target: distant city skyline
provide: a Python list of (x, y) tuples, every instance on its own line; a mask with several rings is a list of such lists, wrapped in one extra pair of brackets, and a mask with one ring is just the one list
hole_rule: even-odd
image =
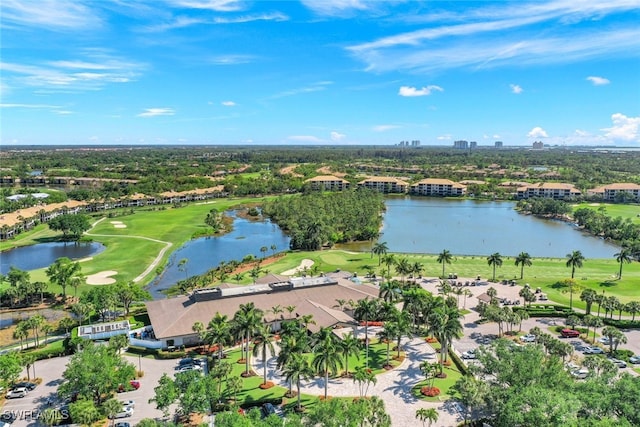
[(0, 144), (5, 145), (331, 145), (397, 145), (402, 141), (420, 141), (420, 146), (453, 146), (456, 140), (476, 141), (478, 147), (493, 147), (497, 140), (508, 146), (531, 146), (535, 140), (547, 146), (640, 146), (640, 0), (612, 0), (606, 3), (586, 0), (505, 1), (388, 1), (334, 0), (268, 1), (213, 0), (102, 1), (80, 0), (3, 0), (0, 6)]

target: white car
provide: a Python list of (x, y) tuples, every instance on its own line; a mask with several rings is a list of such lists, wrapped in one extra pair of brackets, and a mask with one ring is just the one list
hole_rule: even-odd
[(202, 372), (203, 370), (203, 368), (201, 366), (197, 365), (190, 365), (180, 368), (177, 372), (179, 373), (193, 371), (197, 371)]
[(29, 390), (25, 387), (19, 387), (11, 390), (6, 394), (6, 398), (9, 399), (18, 398), (22, 398), (26, 396)]
[(476, 359), (476, 356), (475, 349), (472, 349), (462, 353), (462, 355), (461, 355), (463, 359)]
[(528, 335), (521, 336), (520, 339), (523, 342), (532, 343), (530, 342), (535, 342), (536, 338), (536, 336), (532, 334), (526, 334)]
[(590, 347), (588, 347), (588, 349), (583, 352), (586, 354), (604, 354), (605, 352), (602, 348), (594, 346)]
[(635, 364), (640, 364), (640, 355), (635, 355), (629, 358), (630, 363)]
[(571, 372), (571, 375), (578, 379), (586, 379), (589, 374), (589, 370), (585, 368), (582, 368)]
[(627, 363), (624, 361), (619, 359), (613, 358), (608, 359), (617, 366), (622, 369), (627, 367)]
[(134, 410), (134, 408), (129, 406), (124, 406), (120, 412), (117, 413), (112, 417), (117, 419), (120, 418), (124, 418), (133, 416)]
[(120, 402), (123, 406), (124, 407), (128, 407), (135, 408), (135, 401), (131, 400), (121, 400)]

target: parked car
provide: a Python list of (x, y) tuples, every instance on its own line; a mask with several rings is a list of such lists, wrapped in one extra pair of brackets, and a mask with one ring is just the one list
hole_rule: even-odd
[(272, 414), (274, 414), (276, 413), (276, 409), (274, 405), (268, 402), (262, 405), (261, 409), (264, 416), (267, 417)]
[(536, 338), (536, 336), (532, 334), (526, 334), (528, 335), (521, 336), (520, 339), (521, 341), (526, 342), (535, 342)]
[(33, 391), (37, 386), (37, 384), (32, 382), (23, 381), (15, 384), (10, 387), (10, 389), (13, 389), (23, 387), (27, 389), (29, 391)]
[(630, 363), (635, 364), (640, 364), (640, 355), (634, 355), (629, 358)]
[(627, 363), (625, 361), (615, 358), (609, 358), (609, 360), (617, 366), (622, 369), (627, 367)]
[(130, 407), (135, 408), (135, 401), (131, 400), (121, 400), (120, 402), (123, 406), (124, 407)]
[(582, 368), (571, 372), (571, 375), (578, 379), (586, 379), (589, 374), (589, 370), (585, 368)]
[(572, 329), (562, 329), (561, 334), (562, 337), (567, 338), (576, 338), (580, 336), (580, 332)]
[(592, 347), (588, 347), (588, 349), (583, 352), (586, 354), (604, 354), (605, 352), (602, 348), (594, 346), (590, 346)]
[(576, 350), (579, 351), (585, 352), (590, 349), (590, 346), (584, 345), (580, 345), (576, 347)]
[(125, 384), (120, 384), (118, 387), (117, 392), (121, 393), (122, 392), (130, 391), (131, 390), (135, 390), (139, 389), (141, 385), (140, 381), (135, 380), (131, 380), (128, 386), (123, 385)]
[(117, 422), (119, 423), (115, 423), (114, 427), (131, 427), (130, 423), (126, 422)]
[(6, 398), (9, 399), (18, 398), (22, 398), (26, 396), (29, 390), (25, 387), (19, 387), (11, 390), (6, 394)]
[(197, 365), (187, 365), (178, 369), (177, 373), (180, 373), (192, 371), (197, 371), (201, 372), (203, 369), (201, 366)]
[(124, 418), (133, 416), (134, 410), (134, 408), (132, 407), (127, 406), (123, 406), (122, 410), (116, 413), (112, 418), (118, 419), (119, 418)]
[(462, 355), (461, 355), (463, 359), (476, 359), (476, 356), (475, 349), (472, 349), (462, 353)]
[(17, 416), (15, 412), (11, 411), (5, 411), (0, 414), (0, 422), (2, 422), (8, 424), (12, 424), (17, 418)]

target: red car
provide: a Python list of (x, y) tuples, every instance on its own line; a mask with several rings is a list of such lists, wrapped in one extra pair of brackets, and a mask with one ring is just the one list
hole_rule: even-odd
[(561, 334), (562, 337), (567, 338), (576, 338), (580, 336), (580, 332), (575, 330), (569, 329), (562, 329)]
[(132, 380), (128, 383), (130, 387), (126, 387), (122, 384), (120, 384), (117, 391), (120, 393), (123, 392), (128, 391), (132, 389), (136, 390), (140, 388), (141, 384), (138, 380)]

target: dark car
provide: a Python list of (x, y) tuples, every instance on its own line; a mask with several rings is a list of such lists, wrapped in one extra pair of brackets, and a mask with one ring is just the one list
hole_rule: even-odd
[(10, 411), (7, 411), (0, 413), (0, 422), (5, 422), (3, 423), (11, 424), (15, 421), (17, 417), (15, 413)]
[(30, 382), (23, 381), (23, 382), (16, 383), (10, 387), (12, 388), (10, 389), (14, 389), (18, 388), (23, 387), (30, 391), (33, 391), (37, 386), (37, 384)]
[(272, 414), (276, 414), (276, 409), (274, 405), (270, 403), (267, 402), (262, 405), (262, 411), (265, 417), (267, 417)]

